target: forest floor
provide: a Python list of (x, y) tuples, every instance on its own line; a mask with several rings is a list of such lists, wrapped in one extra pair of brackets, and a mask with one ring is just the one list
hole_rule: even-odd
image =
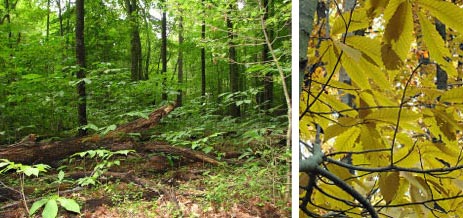
[[(76, 200), (80, 204), (81, 210), (80, 216), (65, 211), (60, 208), (60, 217), (98, 217), (102, 218), (119, 217), (237, 217), (275, 217), (290, 217), (290, 204), (284, 201), (281, 182), (285, 178), (280, 178), (284, 167), (267, 165), (263, 160), (256, 159), (245, 162), (239, 166), (225, 165), (221, 166), (192, 162), (179, 167), (171, 166), (161, 171), (155, 170), (157, 166), (150, 167), (150, 164), (159, 164), (160, 156), (152, 156), (151, 158), (132, 156), (122, 161), (120, 166), (110, 168), (110, 172), (129, 172), (139, 179), (151, 182), (153, 188), (142, 187), (132, 181), (122, 181), (118, 179), (102, 178), (99, 184), (83, 189), (78, 189), (65, 192), (66, 188), (73, 189), (72, 184), (63, 184), (60, 190), (64, 192), (60, 196)], [(38, 199), (42, 196), (52, 195), (56, 190), (57, 185), (51, 184), (56, 174), (48, 177), (31, 179), (26, 182), (25, 189), (30, 199)], [(12, 209), (0, 210), (0, 217), (27, 217), (25, 210), (21, 207), (12, 207)], [(11, 180), (5, 183), (18, 185), (19, 178), (12, 177), (1, 179), (2, 181)], [(68, 167), (74, 170), (80, 171), (81, 162)]]
[[(234, 130), (230, 136), (211, 137), (212, 133), (205, 137), (193, 141), (209, 141), (214, 147), (210, 154), (220, 156), (223, 164), (215, 165), (186, 158), (176, 154), (140, 152), (114, 156), (106, 162), (101, 158), (96, 157), (84, 159), (72, 158), (61, 162), (54, 168), (49, 169), (46, 175), (25, 177), (24, 184), (24, 191), (29, 207), (35, 202), (51, 196), (58, 196), (76, 200), (80, 207), (80, 214), (68, 212), (60, 206), (58, 217), (103, 217), (222, 217), (290, 217), (290, 198), (286, 198), (288, 177), (290, 168), (290, 154), (284, 143), (275, 141), (271, 132), (249, 136), (249, 130)], [(0, 217), (28, 217), (20, 199), (4, 199), (0, 204)], [(0, 174), (0, 200), (2, 200), (2, 189), (21, 190), (21, 173)], [(172, 131), (172, 127), (184, 125), (182, 119), (173, 119), (151, 134), (169, 138), (165, 131)], [(82, 177), (88, 178), (95, 174), (95, 166), (107, 162), (116, 163), (107, 166), (93, 184), (82, 186)], [(60, 169), (65, 171), (64, 180), (56, 183)], [(186, 132), (169, 132), (170, 135), (180, 135)], [(173, 142), (182, 143), (186, 141), (176, 138)], [(39, 209), (35, 214), (41, 214), (43, 209)], [(186, 134), (188, 139), (193, 134)], [(210, 147), (202, 145), (204, 149)]]

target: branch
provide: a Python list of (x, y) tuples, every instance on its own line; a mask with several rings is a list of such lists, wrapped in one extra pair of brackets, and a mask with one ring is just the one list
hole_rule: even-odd
[(393, 159), (394, 152), (394, 148), (397, 135), (399, 128), (400, 121), (401, 117), (401, 113), (404, 105), (405, 103), (405, 97), (407, 89), (413, 77), (413, 76), (416, 72), (421, 66), (422, 63), (420, 62), (415, 68), (412, 72), (410, 76), (405, 85), (401, 100), (400, 106), (398, 111), (398, 115), (395, 128), (394, 133), (392, 140), (391, 150), (390, 155), (390, 164), (393, 165), (394, 163), (394, 157)]
[(332, 163), (345, 168), (359, 171), (368, 172), (381, 172), (400, 171), (404, 172), (423, 173), (429, 174), (438, 173), (446, 173), (451, 172), (457, 170), (463, 169), (463, 165), (459, 165), (454, 167), (440, 168), (435, 168), (426, 170), (422, 170), (417, 168), (408, 168), (395, 166), (395, 165), (383, 167), (375, 167), (371, 168), (365, 167), (360, 167), (349, 164), (329, 158), (326, 157), (324, 158), (327, 162)]
[(342, 189), (350, 195), (356, 200), (369, 212), (371, 217), (374, 218), (379, 218), (379, 217), (376, 211), (370, 202), (363, 196), (344, 181), (333, 174), (324, 169), (319, 166), (317, 166), (314, 170), (316, 173), (330, 180), (337, 186)]

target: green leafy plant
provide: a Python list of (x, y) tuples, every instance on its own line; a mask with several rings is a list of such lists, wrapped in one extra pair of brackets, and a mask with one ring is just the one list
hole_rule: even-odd
[(73, 154), (71, 157), (70, 162), (72, 162), (73, 158), (79, 157), (84, 159), (88, 158), (93, 159), (97, 162), (92, 171), (91, 175), (86, 177), (81, 178), (77, 180), (77, 183), (82, 186), (95, 185), (99, 177), (106, 172), (107, 172), (110, 167), (115, 166), (119, 166), (120, 164), (121, 158), (114, 159), (113, 157), (119, 155), (123, 155), (127, 156), (130, 153), (136, 152), (133, 150), (126, 150), (112, 151), (101, 149), (96, 150), (90, 150)]
[(55, 218), (58, 213), (58, 202), (65, 210), (80, 214), (80, 207), (78, 203), (74, 199), (70, 199), (63, 197), (59, 196), (59, 185), (64, 182), (68, 182), (64, 178), (64, 171), (59, 171), (58, 175), (57, 180), (52, 183), (57, 184), (58, 194), (53, 195), (42, 199), (38, 201), (34, 202), (30, 209), (29, 214), (30, 216), (36, 213), (39, 209), (43, 207), (42, 214), (42, 218)]
[(58, 212), (58, 203), (66, 210), (80, 214), (80, 208), (78, 204), (75, 200), (62, 197), (61, 197), (57, 195), (53, 195), (53, 196), (46, 198), (44, 198), (38, 201), (34, 202), (29, 212), (29, 215), (32, 215), (36, 213), (39, 209), (43, 207), (42, 216), (44, 218), (54, 218), (57, 216)]

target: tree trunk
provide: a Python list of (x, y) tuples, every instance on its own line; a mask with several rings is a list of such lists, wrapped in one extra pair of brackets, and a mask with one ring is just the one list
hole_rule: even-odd
[[(204, 96), (205, 96), (206, 90), (206, 69), (205, 54), (205, 50), (204, 45), (201, 49), (201, 95)], [(201, 38), (204, 44), (205, 38), (205, 18), (203, 17), (201, 28)], [(204, 0), (202, 0), (202, 3), (204, 7)]]
[(79, 126), (78, 135), (81, 136), (87, 135), (87, 131), (80, 127), (87, 125), (86, 102), (86, 98), (85, 83), (83, 80), (85, 77), (85, 70), (84, 72), (86, 66), (85, 61), (85, 55), (84, 32), (84, 0), (77, 0), (76, 3), (76, 56), (77, 64), (79, 68), (77, 72), (77, 79), (81, 81), (77, 85), (77, 90), (79, 99), (78, 100), (78, 122)]
[(182, 49), (183, 43), (183, 39), (184, 41), (183, 34), (183, 16), (180, 16), (179, 23), (179, 33), (178, 37), (179, 37), (178, 41), (179, 45), (178, 62), (178, 83), (180, 88), (178, 89), (177, 102), (176, 102), (178, 106), (182, 106), (182, 101), (183, 77), (183, 47)]
[(63, 28), (62, 10), (61, 5), (61, 0), (57, 0), (56, 3), (57, 3), (58, 11), (58, 16), (60, 28), (60, 36), (63, 36), (64, 35)]
[[(263, 82), (263, 86), (264, 86), (262, 102), (260, 103), (263, 103), (263, 109), (267, 110), (271, 108), (272, 107), (273, 99), (273, 75), (271, 72), (267, 72), (269, 73), (266, 73)], [(267, 45), (268, 44), (264, 44), (262, 52), (262, 59), (264, 64), (265, 64), (270, 60), (269, 55), (269, 49)], [(263, 17), (265, 23), (266, 22), (269, 15), (270, 8), (269, 1), (270, 0), (265, 0), (263, 1), (264, 5), (264, 13)], [(270, 27), (267, 30), (270, 40), (273, 40), (273, 30), (272, 32)]]
[[(227, 26), (228, 36), (229, 54), (229, 74), (231, 93), (235, 93), (239, 91), (239, 77), (238, 66), (236, 62), (236, 50), (235, 45), (233, 41), (234, 40), (233, 23), (231, 19), (231, 13), (232, 13), (234, 9), (233, 5), (230, 5), (226, 20)], [(235, 103), (231, 103), (233, 104), (230, 104), (230, 112), (231, 116), (236, 117), (240, 117), (241, 113), (240, 112), (240, 108)]]
[(47, 41), (49, 37), (50, 27), (50, 0), (47, 0), (47, 16), (46, 31), (46, 39)]
[(150, 36), (151, 30), (150, 26), (149, 28), (148, 16), (146, 12), (146, 9), (143, 9), (144, 21), (145, 22), (146, 34), (147, 39), (146, 40), (147, 46), (147, 50), (145, 64), (144, 75), (144, 79), (146, 80), (150, 79), (149, 78), (151, 55), (151, 38)]
[[(167, 86), (166, 88), (167, 78), (166, 74), (167, 72), (167, 48), (166, 21), (166, 12), (165, 5), (163, 5), (162, 13), (161, 28), (161, 38), (162, 42), (161, 49), (162, 69), (161, 71), (162, 77), (162, 100), (165, 101), (167, 100)], [(162, 3), (165, 4), (165, 0), (163, 0)]]
[(299, 93), (301, 93), (303, 85), (306, 68), (308, 60), (307, 55), (307, 51), (310, 34), (312, 30), (315, 12), (317, 8), (318, 2), (317, 0), (299, 0), (300, 7), (299, 14), (299, 72)]
[(142, 54), (140, 36), (139, 32), (138, 15), (138, 9), (137, 0), (126, 0), (126, 4), (128, 16), (128, 19), (130, 23), (131, 29), (131, 76), (132, 80), (139, 80), (143, 79), (142, 66)]
[(145, 131), (157, 125), (162, 118), (175, 109), (176, 105), (166, 105), (156, 110), (150, 114), (148, 119), (141, 118), (120, 126), (115, 130), (100, 138), (98, 134), (91, 136), (83, 137), (56, 142), (43, 143), (31, 142), (18, 143), (12, 146), (4, 148), (0, 148), (0, 156), (11, 161), (24, 164), (31, 164), (35, 163), (52, 164), (75, 153), (91, 149), (97, 149), (103, 147), (113, 150), (118, 150), (133, 149), (139, 151), (146, 151), (161, 152), (171, 154), (180, 155), (190, 159), (216, 165), (221, 163), (213, 157), (198, 151), (192, 150), (188, 148), (177, 147), (157, 142), (135, 143), (130, 137), (123, 137), (129, 133)]

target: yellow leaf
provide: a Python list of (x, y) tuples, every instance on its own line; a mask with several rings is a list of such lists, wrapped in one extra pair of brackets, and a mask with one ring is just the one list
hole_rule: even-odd
[[(328, 164), (327, 167), (328, 171), (332, 172), (334, 174), (339, 178), (343, 180), (345, 180), (351, 177), (352, 177), (352, 175), (347, 168), (342, 167), (334, 164)], [(349, 180), (348, 183), (350, 183), (354, 180)]]
[(352, 127), (350, 128), (335, 138), (334, 147), (335, 151), (349, 151), (353, 150), (354, 145), (360, 133), (360, 129), (357, 127)]
[(356, 62), (357, 62), (360, 60), (362, 53), (357, 49), (350, 47), (350, 46), (338, 41), (334, 41), (334, 45), (341, 49), (348, 57), (352, 59)]
[(428, 10), (429, 12), (443, 23), (447, 25), (451, 28), (459, 32), (459, 33), (463, 33), (463, 27), (462, 23), (463, 13), (463, 9), (449, 2), (437, 0), (419, 0), (419, 5)]
[[(343, 112), (340, 114), (345, 115), (352, 117), (356, 117), (358, 116), (358, 112), (352, 109), (353, 108), (344, 103), (340, 101), (337, 97), (330, 95), (322, 95), (320, 98), (320, 100), (326, 103), (331, 106), (332, 110), (336, 112), (341, 111), (344, 111)], [(348, 110), (346, 111), (343, 110)]]
[(410, 50), (411, 43), (413, 40), (413, 22), (411, 6), (409, 2), (401, 0), (402, 1), (390, 1), (390, 2), (385, 11), (385, 19), (387, 23), (386, 25), (385, 32), (383, 38), (383, 42), (381, 50), (382, 56), (383, 61), (387, 69), (397, 69), (402, 63), (406, 58)]
[(335, 70), (335, 68), (337, 60), (340, 54), (340, 52), (336, 49), (331, 40), (326, 40), (322, 42), (320, 46), (320, 53), (324, 55), (322, 59), (325, 64), (326, 62), (326, 71), (328, 75), (332, 74), (332, 73), (336, 74), (339, 70), (340, 68), (339, 63)]
[(369, 17), (370, 18), (372, 19), (378, 16), (382, 12), (389, 2), (389, 0), (370, 0), (366, 2), (366, 4), (365, 8), (367, 8), (367, 13)]
[(391, 93), (391, 90), (380, 91), (372, 90), (372, 95), (374, 98), (377, 105), (386, 106), (396, 106), (400, 103), (397, 102), (397, 99), (393, 98), (394, 93)]
[[(361, 100), (362, 100), (368, 105), (365, 105), (369, 107), (373, 107), (377, 106), (375, 99), (370, 90), (368, 90), (360, 92), (359, 96)], [(361, 105), (359, 104), (358, 104), (356, 105)]]
[(362, 68), (359, 63), (350, 58), (346, 55), (341, 58), (342, 65), (345, 69), (347, 73), (348, 74), (355, 85), (362, 89), (371, 89), (367, 76)]
[[(369, 20), (365, 8), (357, 8), (352, 14), (352, 18), (349, 26), (349, 30), (347, 32), (352, 32), (357, 30), (364, 29), (369, 27)], [(331, 34), (334, 35), (344, 33), (346, 32), (347, 24), (346, 21), (347, 23), (350, 19), (351, 15), (350, 17), (351, 12), (347, 11), (342, 14), (342, 16), (337, 16), (331, 29)]]
[(419, 19), (421, 26), (423, 35), (423, 39), (430, 53), (430, 57), (438, 63), (446, 71), (449, 76), (457, 76), (457, 72), (455, 67), (453, 67), (452, 63), (447, 61), (446, 59), (451, 57), (450, 51), (446, 47), (444, 41), (437, 31), (435, 27), (427, 18), (424, 14), (418, 12)]
[(380, 174), (379, 185), (381, 193), (383, 197), (386, 202), (386, 204), (389, 204), (394, 198), (395, 197), (400, 184), (399, 182), (400, 178), (398, 172), (391, 172), (389, 173), (382, 173)]
[[(382, 109), (379, 109), (373, 112), (366, 116), (365, 120), (371, 120), (382, 121), (388, 123), (394, 124), (397, 122), (399, 109), (397, 108), (386, 108)], [(411, 121), (415, 121), (419, 118), (419, 114), (407, 109), (403, 109), (401, 112), (400, 122), (404, 122)]]
[(324, 137), (325, 141), (326, 141), (334, 137), (339, 135), (350, 128), (351, 127), (357, 124), (358, 120), (354, 118), (348, 117), (340, 117), (338, 120), (338, 124), (334, 124), (324, 129)]
[(463, 103), (463, 87), (457, 87), (459, 88), (454, 88), (447, 91), (441, 96), (440, 100), (441, 102), (454, 103)]
[(381, 48), (380, 42), (377, 40), (362, 36), (358, 36), (354, 35), (346, 38), (346, 44), (350, 45), (355, 48), (356, 48), (361, 51), (364, 55), (370, 59), (377, 65), (381, 66), (382, 64), (381, 58), (380, 54)]

